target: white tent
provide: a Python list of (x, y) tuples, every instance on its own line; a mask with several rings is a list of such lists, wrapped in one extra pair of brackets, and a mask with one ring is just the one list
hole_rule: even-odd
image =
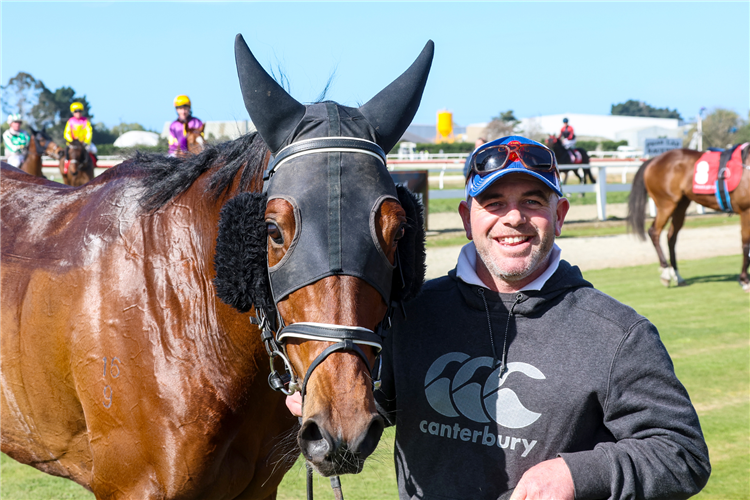
[(143, 131), (129, 131), (119, 136), (114, 142), (114, 146), (122, 148), (133, 147), (141, 145), (144, 146), (158, 146), (159, 134), (153, 132)]

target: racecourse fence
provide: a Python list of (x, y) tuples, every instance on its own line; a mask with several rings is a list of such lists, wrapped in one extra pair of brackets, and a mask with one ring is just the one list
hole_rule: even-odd
[[(637, 152), (596, 152), (598, 157), (592, 157), (589, 164), (581, 164), (570, 167), (591, 169), (598, 181), (594, 184), (567, 184), (563, 186), (563, 193), (595, 193), (598, 220), (607, 220), (607, 192), (630, 192), (632, 185), (626, 182), (628, 173), (634, 173), (646, 159), (632, 156)], [(426, 170), (430, 176), (438, 176), (438, 188), (429, 190), (429, 198), (461, 198), (465, 196), (463, 189), (445, 189), (446, 180), (452, 177), (459, 176), (463, 177), (463, 169), (467, 153), (442, 153), (436, 154), (414, 153), (406, 155), (388, 155), (388, 169), (394, 171), (417, 170)], [(99, 156), (98, 166), (95, 170), (95, 175), (99, 175), (107, 169), (122, 162), (124, 158), (117, 156)], [(43, 166), (43, 174), (49, 178), (59, 177), (59, 162), (50, 157), (42, 158)], [(612, 184), (606, 180), (609, 173), (619, 175), (621, 182)], [(655, 217), (655, 207), (649, 199), (649, 214)], [(699, 207), (699, 212), (704, 213), (703, 207)]]
[[(596, 193), (597, 216), (599, 220), (606, 220), (607, 192), (629, 192), (633, 186), (627, 182), (627, 173), (635, 173), (645, 159), (639, 158), (591, 158), (590, 164), (571, 165), (570, 168), (582, 168), (591, 169), (598, 181), (594, 184), (567, 184), (563, 186), (563, 193)], [(435, 155), (423, 155), (416, 159), (398, 159), (398, 155), (389, 155), (388, 168), (393, 171), (406, 170), (427, 170), (430, 176), (438, 176), (438, 189), (430, 189), (429, 198), (459, 198), (464, 197), (464, 189), (444, 189), (446, 181), (451, 176), (460, 175), (463, 179), (463, 170), (466, 154), (437, 154)], [(607, 179), (608, 174), (619, 174), (621, 183), (609, 183)], [(655, 208), (650, 207), (653, 216)]]

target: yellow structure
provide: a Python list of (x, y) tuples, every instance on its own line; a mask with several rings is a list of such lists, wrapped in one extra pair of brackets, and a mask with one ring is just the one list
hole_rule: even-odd
[(453, 143), (455, 139), (453, 132), (452, 112), (446, 110), (442, 110), (437, 112), (437, 123), (436, 127), (437, 131), (435, 143)]

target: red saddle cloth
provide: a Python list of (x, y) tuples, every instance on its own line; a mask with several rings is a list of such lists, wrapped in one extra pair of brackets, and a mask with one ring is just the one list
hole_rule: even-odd
[(567, 150), (572, 164), (579, 164), (583, 162), (583, 160), (582, 156), (580, 152), (576, 150), (569, 150), (571, 149)]
[[(693, 187), (694, 194), (715, 194), (719, 168), (720, 152), (707, 151), (703, 154), (695, 164), (694, 170)], [(727, 163), (727, 170), (725, 177), (727, 188), (727, 192), (732, 192), (739, 184), (741, 179), (743, 166), (741, 157), (743, 148), (748, 147), (748, 142), (735, 149), (730, 159)]]

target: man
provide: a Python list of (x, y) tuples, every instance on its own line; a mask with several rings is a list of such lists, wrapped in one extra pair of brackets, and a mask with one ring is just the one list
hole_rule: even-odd
[(7, 163), (15, 167), (20, 168), (25, 159), (27, 150), (30, 143), (30, 136), (20, 128), (22, 123), (21, 118), (21, 114), (9, 114), (7, 121), (10, 128), (3, 133), (3, 141), (7, 158)]
[(408, 320), (397, 319), (386, 340), (381, 392), (375, 393), (382, 413), (396, 428), (395, 454), (400, 499), (496, 499), (513, 488), (512, 499), (684, 498), (698, 492), (706, 483), (710, 472), (708, 453), (696, 414), (653, 324), (630, 308), (596, 290), (581, 277), (580, 271), (562, 259), (554, 237), (559, 236), (570, 204), (562, 195), (554, 155), (543, 145), (516, 135), (492, 141), (473, 152), (466, 200), (458, 207), (470, 243), (463, 247), (456, 268), (446, 276), (426, 283), (421, 295), (405, 306)]
[(569, 125), (569, 121), (567, 117), (562, 120), (564, 124), (560, 131), (559, 138), (563, 146), (570, 151), (574, 151), (576, 148), (576, 138), (573, 127)]
[(184, 95), (178, 95), (173, 102), (178, 118), (170, 124), (168, 141), (169, 145), (169, 155), (174, 156), (180, 152), (187, 153), (188, 151), (187, 137), (188, 129), (196, 129), (201, 128), (203, 122), (191, 114), (191, 102), (188, 96)]

